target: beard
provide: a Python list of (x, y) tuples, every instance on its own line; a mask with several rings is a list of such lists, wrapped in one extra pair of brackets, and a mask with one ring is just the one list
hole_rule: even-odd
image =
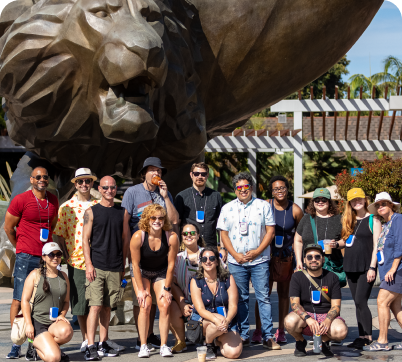
[(322, 269), (322, 264), (320, 263), (316, 265), (312, 265), (306, 264), (306, 268), (309, 270), (314, 271), (318, 271), (316, 270)]

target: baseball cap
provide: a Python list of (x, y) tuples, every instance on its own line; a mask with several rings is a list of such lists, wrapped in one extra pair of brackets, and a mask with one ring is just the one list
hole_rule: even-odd
[(329, 190), (326, 188), (318, 188), (314, 191), (313, 195), (313, 199), (317, 198), (318, 197), (323, 197), (329, 199), (331, 199), (331, 195)]
[(308, 251), (313, 250), (315, 250), (319, 252), (323, 255), (324, 255), (324, 252), (322, 248), (319, 244), (307, 244), (305, 248), (304, 249), (304, 253), (305, 255)]
[(360, 188), (353, 188), (347, 192), (347, 201), (350, 201), (356, 198), (364, 198), (366, 197), (364, 191)]
[(42, 249), (42, 255), (47, 255), (51, 253), (52, 252), (57, 250), (62, 252), (62, 251), (60, 247), (57, 243), (53, 242), (50, 242), (45, 244)]

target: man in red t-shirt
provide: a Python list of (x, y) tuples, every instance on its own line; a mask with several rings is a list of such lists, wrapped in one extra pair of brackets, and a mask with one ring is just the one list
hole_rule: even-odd
[[(46, 191), (49, 183), (49, 178), (47, 170), (42, 167), (37, 167), (32, 172), (30, 178), (32, 189), (25, 192), (14, 197), (7, 210), (5, 218), (4, 229), (11, 243), (16, 249), (16, 258), (14, 270), (14, 286), (13, 299), (10, 310), (10, 321), (12, 326), (15, 317), (19, 312), (21, 308), (21, 297), (25, 280), (31, 271), (39, 267), (39, 263), (42, 253), (42, 249), (45, 242), (52, 241), (52, 234), (57, 221), (58, 208), (59, 206), (57, 197)], [(21, 354), (20, 346), (14, 345), (10, 353), (6, 358), (19, 358)], [(30, 357), (27, 351), (27, 359)]]

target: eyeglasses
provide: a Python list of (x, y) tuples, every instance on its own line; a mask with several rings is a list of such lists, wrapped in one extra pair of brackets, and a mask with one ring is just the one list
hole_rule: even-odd
[(314, 203), (324, 203), (328, 202), (328, 199), (320, 197), (319, 198), (315, 198), (314, 201)]
[(188, 232), (186, 231), (181, 233), (183, 234), (181, 235), (186, 236), (190, 235), (192, 236), (196, 236), (197, 232), (195, 231), (190, 231)]
[(216, 260), (216, 256), (212, 255), (214, 256), (209, 256), (209, 258), (207, 257), (201, 257), (201, 259), (200, 259), (202, 263), (206, 263), (208, 260), (208, 258), (210, 262), (214, 262)]
[(195, 177), (202, 176), (203, 178), (207, 177), (208, 173), (206, 172), (193, 172), (193, 174)]
[(50, 178), (49, 177), (48, 175), (39, 175), (35, 176), (30, 176), (33, 178), (37, 180), (38, 181), (42, 179), (46, 181)]
[(88, 185), (92, 182), (92, 179), (78, 179), (80, 180), (76, 180), (76, 182), (78, 185), (82, 185), (84, 183)]
[(375, 204), (375, 208), (377, 208), (377, 209), (381, 207), (388, 207), (388, 204), (390, 204), (386, 201), (382, 202), (380, 202)]
[(306, 257), (307, 261), (312, 261), (314, 259), (317, 261), (321, 260), (321, 255), (320, 255), (314, 254), (316, 255), (307, 255)]
[(277, 193), (281, 191), (286, 191), (287, 189), (287, 187), (280, 187), (278, 188), (272, 189), (273, 194), (274, 193)]
[(60, 258), (62, 257), (62, 253), (60, 252), (54, 253), (52, 252), (46, 255), (51, 259), (54, 259), (55, 257)]
[(243, 190), (246, 191), (250, 189), (250, 184), (244, 184), (246, 185), (242, 185), (236, 186), (236, 190), (239, 191)]
[(149, 218), (153, 221), (157, 221), (155, 220), (162, 221), (163, 221), (165, 217), (164, 216), (160, 217), (152, 216)]
[(115, 190), (116, 188), (115, 184), (114, 186), (101, 186), (103, 190), (107, 191), (110, 187), (111, 190)]

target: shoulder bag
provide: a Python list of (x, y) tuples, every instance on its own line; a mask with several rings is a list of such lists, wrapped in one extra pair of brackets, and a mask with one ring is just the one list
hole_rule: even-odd
[(324, 292), (322, 290), (314, 280), (308, 273), (306, 270), (303, 270), (304, 275), (305, 275), (317, 290), (320, 291), (321, 295), (329, 302), (331, 302), (331, 298)]
[(186, 334), (187, 339), (192, 343), (197, 344), (202, 344), (203, 340), (203, 321), (202, 319), (197, 321), (191, 319), (192, 315), (191, 315), (189, 320), (187, 321), (186, 326), (187, 331)]
[[(14, 320), (11, 332), (11, 339), (14, 344), (18, 345), (22, 345), (26, 340), (26, 321), (22, 313), (22, 311), (19, 312), (21, 313), (17, 315)], [(31, 311), (32, 313), (34, 299), (36, 294), (39, 281), (41, 276), (39, 267), (37, 270), (36, 268), (37, 274), (35, 281), (35, 282), (34, 288), (30, 301), (29, 300)]]

